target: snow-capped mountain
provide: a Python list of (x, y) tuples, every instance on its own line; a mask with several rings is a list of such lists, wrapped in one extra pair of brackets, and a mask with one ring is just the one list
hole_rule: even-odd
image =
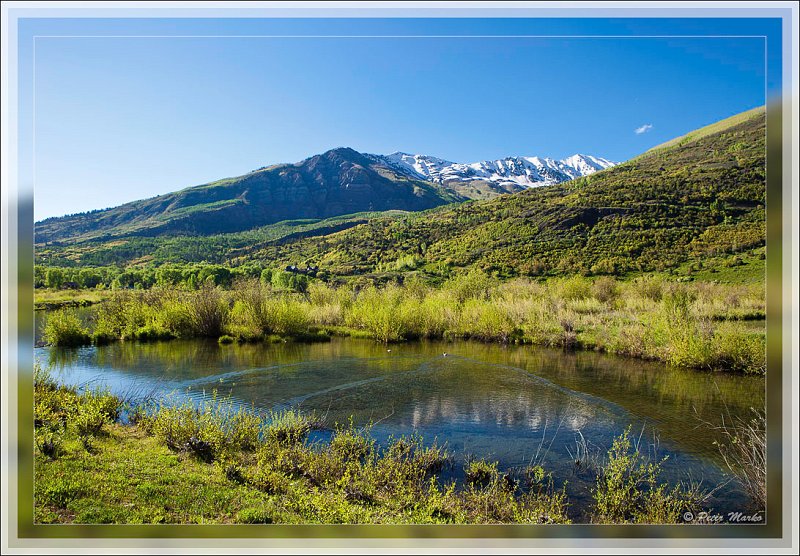
[(561, 160), (536, 157), (511, 157), (498, 160), (469, 163), (456, 163), (430, 156), (397, 152), (389, 155), (375, 155), (378, 159), (406, 175), (415, 179), (422, 179), (438, 183), (457, 182), (466, 182), (478, 180), (491, 182), (501, 185), (512, 185), (524, 187), (533, 187), (558, 183), (585, 176), (615, 165), (615, 163), (603, 158), (586, 155), (577, 154)]

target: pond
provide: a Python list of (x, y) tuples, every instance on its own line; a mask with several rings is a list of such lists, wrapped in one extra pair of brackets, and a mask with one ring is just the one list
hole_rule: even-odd
[(574, 462), (578, 442), (585, 441), (593, 455), (604, 456), (615, 437), (629, 426), (647, 453), (660, 459), (667, 455), (663, 478), (671, 482), (700, 481), (705, 489), (718, 488), (708, 505), (721, 512), (747, 509), (747, 501), (736, 483), (727, 479), (714, 441), (718, 438), (703, 422), (719, 423), (723, 416), (749, 416), (751, 407), (764, 407), (764, 378), (680, 370), (654, 363), (585, 352), (571, 353), (527, 346), (506, 346), (468, 342), (417, 342), (385, 346), (366, 340), (333, 337), (332, 342), (226, 345), (202, 341), (176, 341), (152, 343), (119, 342), (107, 346), (72, 349), (35, 348), (35, 357), (53, 368), (55, 376), (65, 384), (109, 388), (113, 393), (129, 398), (165, 397), (207, 399), (215, 394), (256, 409), (299, 408), (325, 418), (327, 423), (372, 424), (372, 434), (382, 443), (392, 436), (420, 433), (428, 443), (443, 442), (456, 459), (453, 474), (457, 480), (465, 458), (472, 456), (499, 462), (499, 469), (520, 469), (537, 462), (553, 473), (558, 487), (565, 484), (576, 511), (589, 505), (594, 476)]

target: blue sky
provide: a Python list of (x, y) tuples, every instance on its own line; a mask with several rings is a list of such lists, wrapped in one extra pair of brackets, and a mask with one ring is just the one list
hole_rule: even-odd
[[(35, 61), (35, 150), (35, 219), (112, 206), (249, 171), (276, 162), (293, 162), (338, 146), (349, 146), (363, 152), (388, 153), (398, 150), (429, 154), (462, 163), (514, 155), (562, 158), (579, 152), (622, 161), (663, 141), (765, 102), (765, 41), (761, 37), (696, 37), (644, 38), (641, 34), (764, 34), (757, 25), (718, 20), (615, 20), (331, 21), (190, 20), (80, 21), (53, 20), (32, 25), (26, 32), (37, 35)], [(293, 35), (277, 38), (74, 37), (75, 35), (269, 34)], [(522, 34), (571, 35), (615, 34), (627, 38), (507, 37)], [(318, 35), (383, 35), (369, 38), (311, 38)], [(505, 37), (420, 37), (426, 35), (501, 35)], [(771, 74), (767, 89), (777, 89), (780, 82)]]

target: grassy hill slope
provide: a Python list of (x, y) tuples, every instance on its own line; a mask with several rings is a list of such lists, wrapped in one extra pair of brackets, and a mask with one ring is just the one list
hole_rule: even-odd
[(567, 183), (530, 190), (485, 201), (470, 202), (392, 218), (380, 218), (323, 238), (303, 239), (283, 245), (272, 245), (250, 254), (246, 258), (290, 264), (304, 262), (326, 268), (336, 274), (364, 274), (378, 271), (420, 269), (433, 273), (446, 273), (455, 267), (478, 267), (501, 276), (562, 274), (576, 272), (603, 274), (663, 270), (694, 262), (700, 267), (708, 257), (758, 255), (765, 242), (765, 112), (763, 107), (733, 117), (650, 150), (639, 157), (611, 169)]

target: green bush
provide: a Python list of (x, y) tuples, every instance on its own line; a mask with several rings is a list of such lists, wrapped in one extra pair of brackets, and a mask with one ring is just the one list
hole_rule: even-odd
[(89, 391), (80, 396), (76, 414), (73, 419), (74, 424), (79, 437), (83, 437), (94, 436), (100, 433), (104, 425), (113, 421), (118, 417), (120, 403), (118, 399), (107, 392), (93, 392)]
[(688, 489), (678, 485), (670, 489), (658, 480), (665, 458), (656, 462), (649, 461), (641, 452), (638, 445), (632, 445), (629, 426), (621, 435), (614, 439), (612, 446), (609, 450), (607, 461), (599, 471), (594, 495), (593, 521), (599, 523), (683, 523), (683, 513), (689, 511), (696, 513), (700, 510), (701, 494), (695, 489)]
[(509, 316), (504, 306), (494, 301), (472, 299), (465, 302), (462, 309), (458, 329), (461, 335), (485, 341), (493, 341), (508, 342), (517, 328), (516, 324)]
[(217, 338), (222, 334), (229, 315), (229, 308), (222, 296), (221, 290), (213, 285), (212, 281), (208, 280), (203, 283), (200, 290), (191, 295), (191, 312), (193, 329), (196, 336), (211, 338)]
[(370, 287), (360, 292), (346, 318), (346, 323), (350, 326), (367, 331), (373, 339), (386, 343), (404, 340), (409, 331), (408, 322), (412, 316), (404, 311), (402, 291), (397, 285), (389, 285), (382, 289)]
[(268, 426), (266, 429), (266, 441), (287, 445), (299, 443), (303, 441), (311, 429), (313, 421), (313, 417), (301, 413), (295, 410), (288, 410), (281, 412), (270, 412), (268, 419)]
[(272, 333), (284, 336), (292, 336), (306, 331), (310, 322), (306, 304), (296, 301), (288, 299), (282, 299), (278, 300), (270, 300), (265, 305), (265, 321), (262, 325), (262, 329), (264, 333), (268, 334)]
[(443, 286), (443, 290), (449, 293), (457, 303), (463, 303), (470, 299), (488, 299), (491, 289), (497, 285), (498, 281), (492, 278), (480, 269), (472, 269), (466, 274), (457, 276), (446, 281)]
[(592, 294), (594, 298), (603, 303), (609, 303), (614, 301), (619, 295), (619, 288), (617, 284), (617, 281), (609, 277), (601, 277), (594, 281), (592, 288)]
[(656, 302), (662, 301), (661, 300), (664, 288), (664, 284), (663, 280), (657, 277), (651, 277), (646, 276), (642, 277), (637, 277), (633, 282), (633, 288), (640, 297)]
[(175, 334), (158, 324), (153, 323), (138, 328), (134, 334), (133, 338), (140, 341), (150, 341), (169, 340), (175, 338)]
[(46, 321), (43, 333), (43, 339), (48, 345), (70, 347), (91, 344), (91, 338), (88, 331), (75, 311), (71, 309), (61, 309), (50, 314)]
[(590, 297), (592, 293), (592, 283), (585, 277), (578, 275), (572, 277), (560, 280), (555, 283), (555, 290), (563, 300), (581, 300)]
[(484, 488), (497, 481), (499, 477), (499, 473), (497, 469), (497, 462), (491, 463), (481, 460), (469, 462), (466, 467), (465, 472), (467, 483), (475, 487)]
[(715, 331), (713, 339), (716, 354), (717, 366), (725, 370), (742, 372), (754, 374), (764, 374), (766, 370), (766, 344), (764, 335), (745, 331), (732, 322), (719, 323)]

